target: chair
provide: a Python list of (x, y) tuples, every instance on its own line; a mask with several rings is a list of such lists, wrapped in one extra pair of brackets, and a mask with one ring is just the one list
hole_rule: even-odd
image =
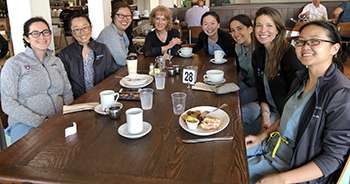
[(346, 162), (344, 167), (339, 178), (337, 182), (337, 184), (349, 184), (350, 182), (350, 156), (348, 156), (347, 162)]
[(189, 27), (189, 44), (192, 44), (192, 42), (196, 43), (199, 35), (200, 34), (202, 30), (201, 26), (192, 26), (194, 27)]

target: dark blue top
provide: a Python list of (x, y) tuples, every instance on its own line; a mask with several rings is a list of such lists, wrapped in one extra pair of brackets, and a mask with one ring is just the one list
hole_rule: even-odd
[(338, 22), (340, 23), (345, 22), (350, 22), (350, 2), (343, 2), (339, 7), (343, 9), (343, 11), (339, 18)]

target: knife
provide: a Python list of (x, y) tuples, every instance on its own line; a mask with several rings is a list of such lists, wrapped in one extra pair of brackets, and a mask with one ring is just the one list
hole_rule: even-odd
[(205, 142), (218, 141), (225, 141), (232, 140), (233, 138), (233, 136), (228, 136), (224, 137), (219, 137), (207, 138), (191, 139), (183, 139), (182, 142), (185, 143), (201, 143)]

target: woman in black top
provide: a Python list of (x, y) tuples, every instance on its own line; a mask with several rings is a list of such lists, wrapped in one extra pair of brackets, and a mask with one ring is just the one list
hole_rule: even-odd
[(215, 50), (220, 50), (224, 51), (227, 56), (235, 56), (235, 50), (234, 41), (230, 34), (220, 29), (220, 19), (217, 13), (212, 11), (209, 11), (204, 14), (201, 19), (202, 32), (200, 33), (198, 37), (198, 41), (193, 50), (195, 52), (196, 52), (202, 49), (209, 55), (213, 55)]
[(180, 35), (178, 31), (172, 28), (172, 15), (171, 10), (165, 7), (160, 5), (153, 9), (150, 16), (150, 21), (155, 28), (154, 30), (149, 33), (146, 37), (145, 43), (143, 47), (145, 57), (146, 56), (158, 56), (167, 53), (170, 48), (171, 52), (171, 55), (177, 55), (177, 51), (181, 48), (181, 43)]

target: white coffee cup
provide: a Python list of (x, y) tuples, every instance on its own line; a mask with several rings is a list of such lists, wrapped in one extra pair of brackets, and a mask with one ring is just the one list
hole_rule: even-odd
[(182, 48), (178, 50), (178, 52), (180, 55), (181, 56), (188, 57), (192, 55), (192, 53), (193, 49), (190, 47), (182, 47)]
[(215, 61), (220, 61), (224, 58), (225, 54), (225, 52), (221, 50), (215, 50), (214, 53), (214, 57)]
[(126, 113), (127, 129), (128, 133), (131, 134), (137, 134), (142, 132), (143, 130), (143, 110), (140, 108), (131, 108), (127, 110), (126, 109), (125, 115)]
[(133, 18), (138, 19), (140, 14), (141, 13), (137, 10), (136, 9), (133, 13)]
[(204, 80), (212, 82), (219, 82), (223, 80), (224, 78), (224, 72), (221, 70), (217, 70), (213, 69), (215, 70), (210, 70), (206, 71), (206, 74), (204, 76)]
[(135, 59), (128, 59), (126, 60), (128, 72), (129, 75), (133, 75), (137, 74), (137, 58)]
[(149, 10), (144, 10), (144, 17), (149, 17)]
[(110, 90), (104, 90), (99, 93), (100, 97), (100, 101), (103, 111), (104, 111), (110, 107), (117, 102), (117, 101), (119, 97), (119, 93), (114, 92), (116, 91)]

